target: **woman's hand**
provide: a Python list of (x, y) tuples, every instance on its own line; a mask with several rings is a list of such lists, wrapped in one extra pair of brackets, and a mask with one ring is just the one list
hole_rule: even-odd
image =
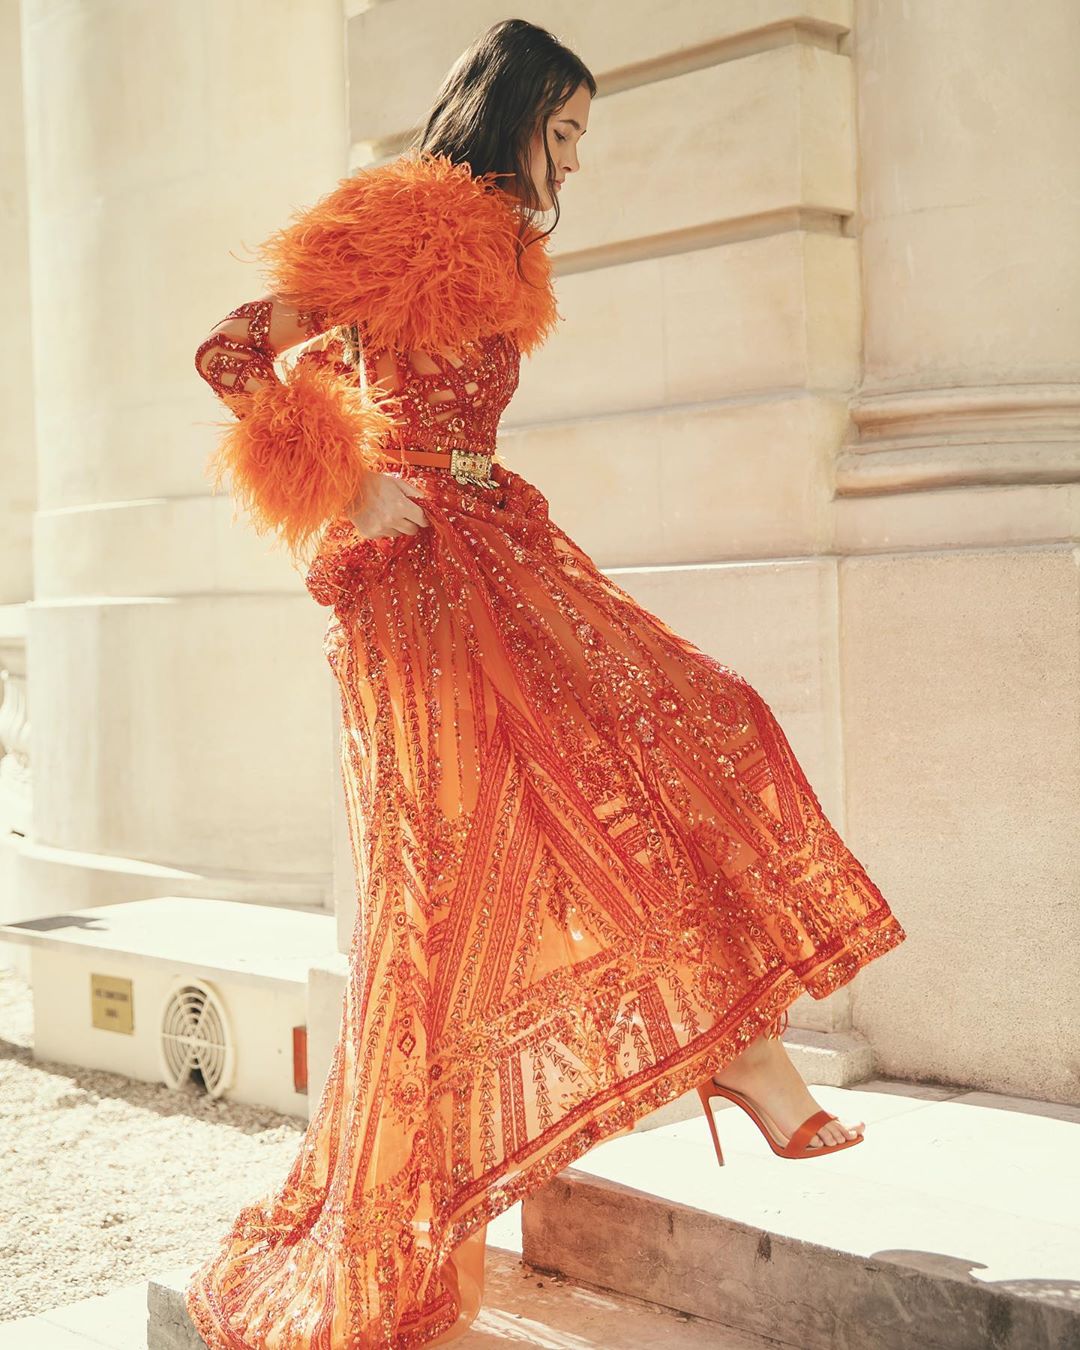
[(415, 534), (429, 522), (422, 508), (414, 498), (422, 498), (424, 493), (414, 480), (402, 479), (386, 471), (372, 470), (370, 478), (365, 481), (364, 490), (357, 504), (347, 509), (345, 513), (359, 533), (367, 539), (401, 534)]

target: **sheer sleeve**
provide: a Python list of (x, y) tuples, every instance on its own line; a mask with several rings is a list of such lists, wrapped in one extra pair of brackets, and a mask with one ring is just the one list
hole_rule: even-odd
[[(324, 309), (299, 307), (272, 294), (239, 305), (216, 324), (195, 351), (196, 370), (232, 414), (208, 464), (216, 488), (228, 476), (235, 499), (246, 509), (258, 533), (275, 533), (304, 564), (310, 561), (309, 546), (332, 519), (357, 506), (382, 463), (381, 444), (396, 422), (396, 401), (380, 393), (373, 395), (359, 378), (358, 351), (348, 343), (348, 330), (330, 326)], [(282, 377), (275, 365), (283, 353), (308, 343)]]
[(245, 411), (244, 395), (277, 378), (274, 361), (283, 353), (324, 333), (330, 326), (324, 310), (302, 311), (269, 295), (240, 305), (223, 318), (197, 348), (195, 358), (196, 369), (218, 397), (239, 416)]

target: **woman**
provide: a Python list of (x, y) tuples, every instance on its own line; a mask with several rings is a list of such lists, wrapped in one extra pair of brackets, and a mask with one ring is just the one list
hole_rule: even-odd
[[(304, 564), (309, 592), (332, 611), (324, 644), (342, 702), (341, 768), (359, 894), (339, 1036), (326, 1084), (282, 1188), (245, 1208), (187, 1289), (188, 1310), (209, 1346), (430, 1346), (458, 1339), (481, 1306), (485, 1223), (587, 1152), (687, 1090), (725, 1096), (751, 1112), (774, 1152), (804, 1159), (861, 1141), (862, 1124), (843, 1125), (814, 1101), (779, 1040), (789, 1005), (806, 991), (820, 1000), (906, 937), (884, 899), (829, 823), (769, 706), (741, 676), (699, 651), (622, 591), (549, 517), (546, 497), (496, 457), (496, 425), (517, 384), (520, 357), (543, 342), (557, 321), (546, 243), (530, 212), (555, 209), (563, 180), (577, 169), (596, 81), (580, 61), (543, 30), (516, 19), (494, 26), (451, 69), (421, 136), (398, 160), (350, 177), (261, 246), (272, 289), (228, 315), (199, 348), (197, 367), (234, 413), (214, 455), (260, 531), (272, 531)], [(273, 358), (307, 343), (282, 380)]]

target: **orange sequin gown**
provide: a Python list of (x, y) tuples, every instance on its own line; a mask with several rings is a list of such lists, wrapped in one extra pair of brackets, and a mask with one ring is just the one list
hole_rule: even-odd
[[(476, 1316), (482, 1300), (485, 1224), (592, 1148), (703, 1081), (763, 1031), (778, 1032), (787, 1006), (806, 992), (823, 999), (906, 936), (881, 893), (832, 827), (768, 704), (741, 675), (692, 645), (618, 587), (552, 519), (542, 491), (496, 459), (496, 489), (457, 483), (445, 469), (406, 465), (397, 471), (422, 482), (429, 525), (417, 534), (364, 540), (344, 517), (331, 520), (306, 579), (312, 597), (330, 610), (324, 649), (342, 701), (340, 759), (358, 896), (336, 1052), (292, 1167), (280, 1186), (244, 1208), (185, 1291), (193, 1322), (211, 1350), (406, 1350), (458, 1340)], [(495, 448), (497, 424), (518, 383), (520, 351), (506, 334), (490, 334), (449, 354), (401, 352), (362, 342), (364, 377), (398, 396), (400, 443)], [(199, 370), (228, 402), (238, 381), (272, 378), (273, 355), (324, 330), (325, 314), (293, 310), (270, 297), (238, 307), (199, 350)], [(355, 350), (333, 329), (309, 357), (347, 371)]]

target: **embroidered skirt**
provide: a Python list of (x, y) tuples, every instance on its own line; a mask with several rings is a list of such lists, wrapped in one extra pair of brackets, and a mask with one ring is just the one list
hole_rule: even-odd
[(358, 896), (336, 1053), (290, 1172), (278, 1188), (245, 1207), (185, 1291), (190, 1315), (211, 1350), (410, 1349), (458, 1340), (482, 1304), (485, 1224), (605, 1139), (621, 1133), (737, 1056), (753, 1037), (783, 1028), (787, 1006), (806, 992), (822, 999), (906, 937), (884, 898), (829, 822), (772, 711), (745, 678), (693, 646), (620, 588), (549, 518), (547, 498), (521, 476), (496, 462), (496, 489), (460, 484), (441, 469), (405, 465), (402, 476), (423, 479), (428, 525), (417, 534), (362, 540), (347, 520), (332, 521), (306, 582), (314, 598), (332, 609), (324, 646), (342, 701), (341, 763)]

